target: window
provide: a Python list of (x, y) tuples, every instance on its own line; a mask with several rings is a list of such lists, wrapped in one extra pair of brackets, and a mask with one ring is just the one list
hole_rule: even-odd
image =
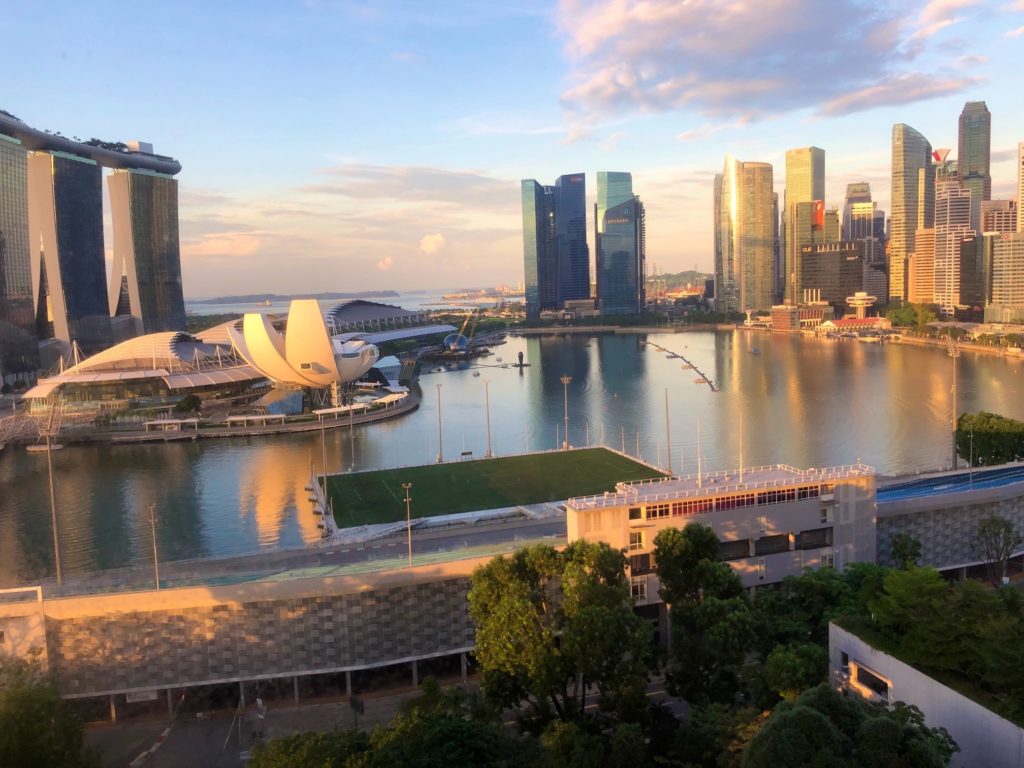
[(878, 695), (886, 698), (888, 697), (889, 683), (869, 670), (858, 664), (856, 670), (855, 678), (857, 683), (869, 689)]
[(646, 553), (644, 554), (630, 556), (629, 561), (630, 571), (632, 575), (640, 575), (648, 573), (653, 570), (652, 555)]
[(633, 576), (630, 580), (631, 596), (636, 600), (647, 600), (647, 576)]
[(835, 504), (823, 504), (821, 508), (820, 522), (823, 524), (830, 524), (834, 522), (834, 516)]
[(719, 546), (722, 559), (727, 561), (746, 558), (750, 556), (750, 547), (748, 539), (733, 541), (721, 541)]
[(820, 485), (820, 494), (824, 496), (825, 495), (829, 495), (834, 493), (834, 484), (830, 483)]
[(766, 555), (789, 551), (789, 536), (785, 534), (766, 536), (760, 538), (755, 541), (755, 555)]
[(758, 558), (757, 569), (757, 575), (758, 581), (764, 581), (766, 578), (766, 568), (765, 557)]
[(667, 502), (663, 504), (647, 505), (646, 512), (647, 519), (656, 519), (666, 517), (668, 517), (670, 513), (670, 506)]
[(644, 546), (643, 535), (643, 531), (630, 531), (629, 546), (630, 551), (642, 549)]
[(813, 529), (799, 532), (795, 539), (795, 549), (800, 550), (817, 549), (831, 546), (833, 542), (833, 530), (830, 526), (825, 528)]
[(830, 549), (828, 550), (822, 550), (820, 557), (820, 567), (834, 567), (835, 562), (834, 559), (834, 552)]
[(637, 520), (642, 519), (642, 511), (640, 507), (630, 507), (629, 510), (629, 520)]
[(759, 518), (761, 532), (767, 532), (767, 515), (760, 515)]
[(841, 666), (844, 668), (848, 668), (849, 664), (849, 655), (845, 652), (841, 652), (840, 657), (841, 655)]

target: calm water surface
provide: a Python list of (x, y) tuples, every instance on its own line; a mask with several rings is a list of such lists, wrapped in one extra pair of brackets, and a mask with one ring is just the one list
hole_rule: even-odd
[[(698, 419), (704, 468), (727, 468), (739, 464), (741, 419), (745, 465), (785, 462), (800, 467), (851, 463), (859, 459), (885, 473), (910, 472), (949, 464), (950, 360), (942, 351), (929, 348), (808, 340), (783, 335), (738, 332), (511, 339), (480, 367), (422, 376), (423, 404), (417, 412), (390, 422), (327, 433), (327, 457), (330, 470), (379, 468), (432, 462), (437, 453), (437, 384), (441, 384), (444, 457), (455, 460), (465, 450), (481, 457), (486, 449), (484, 382), (489, 381), (493, 449), (499, 454), (554, 448), (561, 436), (564, 373), (573, 376), (569, 389), (570, 441), (575, 445), (604, 442), (650, 460), (665, 463), (665, 392), (668, 388), (673, 470), (695, 471)], [(150, 561), (149, 503), (156, 503), (162, 559), (228, 555), (299, 546), (318, 537), (304, 489), (311, 461), (320, 464), (319, 434), (138, 446), (71, 447), (53, 455), (65, 572), (69, 574)], [(0, 456), (0, 587), (32, 582), (53, 572), (46, 456), (7, 449)], [(959, 361), (959, 411), (986, 409), (1024, 420), (1020, 362), (964, 352)], [(694, 372), (643, 342), (648, 339), (689, 358), (722, 388), (718, 393), (694, 382)], [(523, 371), (485, 366), (514, 361), (521, 350), (531, 365)]]

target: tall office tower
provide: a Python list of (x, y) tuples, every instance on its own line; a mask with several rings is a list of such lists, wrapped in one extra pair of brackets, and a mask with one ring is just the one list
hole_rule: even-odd
[(785, 199), (786, 221), (786, 281), (785, 298), (787, 302), (797, 303), (800, 283), (800, 247), (813, 241), (805, 239), (808, 231), (806, 226), (807, 222), (799, 220), (794, 214), (795, 207), (802, 203), (824, 200), (825, 174), (825, 151), (816, 147), (806, 147), (787, 150), (786, 155), (786, 182)]
[[(853, 215), (856, 206), (862, 206), (872, 202), (869, 182), (848, 183), (843, 210), (842, 235), (843, 240), (854, 240), (868, 235), (859, 235), (854, 234)], [(864, 208), (859, 208), (862, 217)]]
[(959, 245), (959, 303), (969, 314), (966, 319), (981, 319), (980, 313), (984, 305), (987, 290), (986, 266), (984, 244), (984, 236), (976, 234), (972, 231), (961, 238)]
[(990, 149), (991, 127), (991, 114), (987, 108), (986, 103), (982, 102), (966, 102), (959, 119), (957, 166), (962, 185), (972, 193), (971, 229), (979, 231), (981, 201), (991, 200)]
[(801, 286), (801, 298), (812, 292), (819, 300), (827, 302), (833, 306), (838, 316), (842, 316), (847, 309), (846, 298), (863, 289), (864, 275), (864, 245), (862, 241), (837, 241), (825, 243), (801, 246), (801, 278), (803, 282)]
[(599, 172), (597, 182), (597, 201), (595, 205), (597, 290), (598, 307), (603, 315), (636, 314), (644, 311), (646, 303), (645, 288), (645, 265), (646, 237), (644, 208), (638, 196), (633, 194), (631, 173), (618, 172)]
[(537, 319), (541, 311), (562, 309), (566, 301), (586, 299), (590, 296), (589, 251), (586, 236), (585, 176), (581, 173), (558, 177), (554, 186), (542, 186), (534, 180), (525, 180), (521, 182), (523, 219), (525, 289), (528, 318)]
[(912, 303), (932, 304), (935, 299), (935, 228), (921, 228), (915, 231), (915, 248), (908, 260), (908, 300)]
[(986, 306), (984, 318), (986, 322), (1019, 322), (1024, 320), (1024, 233), (1019, 232), (1011, 235), (1001, 235), (984, 238), (991, 244), (990, 286), (990, 303)]
[(823, 242), (828, 243), (833, 243), (838, 242), (842, 239), (841, 234), (841, 224), (840, 215), (838, 209), (830, 209), (824, 211), (823, 232)]
[(714, 291), (716, 309), (720, 311), (735, 311), (738, 305), (736, 285), (734, 278), (735, 273), (731, 249), (726, 252), (725, 245), (725, 234), (726, 230), (723, 226), (723, 212), (725, 204), (723, 198), (724, 174), (716, 174), (714, 178), (713, 191), (713, 207)]
[(134, 336), (162, 331), (185, 331), (185, 320), (178, 229), (178, 182), (172, 176), (144, 170), (116, 169), (108, 178), (113, 228), (113, 264), (109, 288), (109, 313), (114, 317), (130, 316), (134, 318)]
[(95, 160), (57, 151), (50, 152), (36, 151), (28, 157), (29, 236), (32, 264), (33, 293), (38, 334), (40, 338), (55, 338), (68, 344), (75, 342), (88, 354), (110, 346), (112, 339), (106, 292), (102, 210), (102, 169)]
[(1009, 234), (1016, 231), (1018, 211), (1016, 201), (1012, 200), (989, 200), (981, 202), (981, 233), (987, 233)]
[(773, 304), (781, 302), (784, 289), (784, 256), (782, 248), (783, 240), (780, 233), (780, 221), (779, 198), (778, 192), (772, 194), (772, 227), (773, 235), (772, 258), (773, 290)]
[(975, 234), (970, 225), (972, 193), (963, 187), (954, 176), (936, 184), (935, 219), (935, 278), (934, 299), (944, 316), (953, 316), (957, 306), (962, 304), (960, 296), (961, 250), (964, 238)]
[(920, 227), (931, 227), (933, 223), (933, 213), (930, 201), (934, 200), (934, 173), (932, 169), (932, 149), (925, 137), (906, 124), (895, 124), (892, 130), (892, 205), (888, 246), (889, 272), (889, 300), (902, 300), (907, 298), (906, 260), (913, 248), (915, 231)]
[(716, 261), (716, 271), (721, 264), (722, 276), (719, 282), (729, 293), (720, 297), (718, 307), (724, 311), (755, 311), (768, 310), (772, 306), (775, 284), (773, 277), (773, 170), (771, 164), (756, 162), (741, 162), (727, 155), (720, 185), (716, 184), (720, 202), (716, 202), (715, 209), (720, 212), (716, 227), (716, 243), (721, 242), (721, 256)]
[(25, 377), (39, 368), (38, 349), (33, 308), (32, 275), (30, 263), (27, 176), (27, 152), (19, 140), (0, 134), (0, 385)]
[(1024, 142), (1018, 143), (1018, 185), (1017, 206), (1018, 210), (1017, 223), (1017, 232), (1024, 232)]
[(864, 259), (863, 290), (878, 299), (879, 303), (883, 302), (888, 294), (888, 278), (885, 260), (884, 242), (876, 238), (865, 238), (859, 241), (863, 247)]

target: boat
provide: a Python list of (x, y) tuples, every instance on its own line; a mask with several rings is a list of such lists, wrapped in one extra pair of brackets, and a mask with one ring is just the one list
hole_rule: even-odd
[(755, 347), (750, 350), (751, 354), (758, 355), (760, 355), (760, 349)]
[(475, 377), (479, 377), (481, 375), (479, 371), (474, 371), (472, 375)]
[[(46, 453), (48, 449), (45, 444), (34, 444), (32, 445), (26, 446), (26, 451), (30, 453)], [(54, 443), (49, 446), (49, 450), (56, 451), (63, 450), (63, 445), (58, 443)]]

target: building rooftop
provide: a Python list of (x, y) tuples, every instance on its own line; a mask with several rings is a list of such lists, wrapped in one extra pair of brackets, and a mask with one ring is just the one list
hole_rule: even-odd
[(728, 470), (625, 483), (617, 483), (615, 491), (599, 495), (573, 498), (567, 503), (570, 508), (580, 510), (692, 498), (712, 497), (726, 493), (751, 492), (775, 488), (826, 483), (845, 478), (873, 476), (876, 471), (871, 467), (861, 464), (803, 470), (784, 464)]

